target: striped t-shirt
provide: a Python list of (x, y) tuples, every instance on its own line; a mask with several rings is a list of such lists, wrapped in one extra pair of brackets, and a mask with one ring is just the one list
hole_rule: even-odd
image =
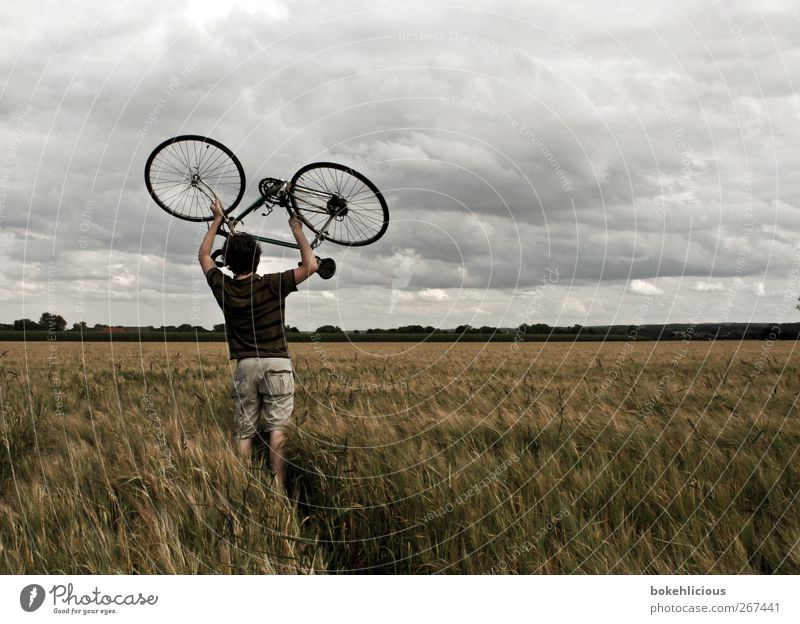
[(284, 332), (285, 297), (292, 292), (297, 291), (293, 269), (261, 276), (255, 274), (240, 280), (232, 279), (214, 266), (206, 274), (208, 283), (224, 314), (230, 359), (240, 359), (250, 357), (289, 357)]

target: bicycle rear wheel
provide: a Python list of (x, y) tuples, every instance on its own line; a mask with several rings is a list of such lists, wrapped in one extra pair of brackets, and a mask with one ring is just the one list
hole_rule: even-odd
[(227, 215), (241, 202), (245, 187), (245, 174), (240, 162), (230, 149), (213, 139), (196, 135), (182, 135), (163, 141), (150, 155), (145, 166), (145, 181), (147, 189), (154, 201), (163, 209), (174, 216), (190, 221), (209, 221), (213, 219), (210, 204), (203, 185), (209, 187), (220, 200)]
[(385, 199), (375, 185), (363, 175), (346, 166), (328, 162), (319, 162), (304, 166), (292, 177), (290, 195), (292, 207), (301, 221), (323, 240), (349, 246), (362, 246), (377, 241), (388, 229), (389, 213)]

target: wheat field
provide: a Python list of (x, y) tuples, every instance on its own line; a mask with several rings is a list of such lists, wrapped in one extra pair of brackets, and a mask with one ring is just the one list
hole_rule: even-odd
[(800, 574), (799, 366), (794, 342), (645, 342), (480, 344), (320, 343), (290, 345), (297, 376), (294, 422), (289, 448), (289, 497), (276, 492), (262, 446), (251, 469), (243, 467), (232, 451), (230, 369), (224, 344), (53, 343), (0, 343), (0, 571), (7, 574), (274, 573), (665, 574), (669, 573)]

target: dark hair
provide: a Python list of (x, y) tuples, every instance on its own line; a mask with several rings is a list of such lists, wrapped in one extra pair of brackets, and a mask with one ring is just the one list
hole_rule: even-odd
[(255, 272), (259, 263), (261, 251), (260, 245), (251, 235), (244, 233), (237, 233), (229, 236), (226, 241), (223, 247), (223, 254), (225, 263), (235, 275), (240, 275)]

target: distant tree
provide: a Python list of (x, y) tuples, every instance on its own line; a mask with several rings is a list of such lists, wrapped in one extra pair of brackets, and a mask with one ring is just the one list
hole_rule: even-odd
[(547, 334), (551, 332), (552, 328), (548, 324), (540, 323), (535, 323), (537, 324), (527, 325), (527, 333), (536, 334)]
[(340, 327), (331, 325), (324, 325), (316, 329), (316, 333), (343, 333), (343, 331)]
[(218, 332), (224, 332), (225, 330), (225, 324), (215, 324), (213, 327), (213, 331)]
[(74, 323), (72, 326), (71, 331), (87, 331), (88, 328), (86, 322), (82, 321), (78, 323)]
[(424, 333), (424, 328), (420, 325), (409, 325), (405, 326), (402, 326), (397, 329), (397, 333), (420, 334)]
[(456, 326), (455, 333), (460, 334), (462, 334), (473, 328), (469, 325), (461, 325), (457, 327)]
[(66, 329), (67, 323), (65, 319), (60, 315), (55, 315), (45, 311), (40, 317), (39, 324), (42, 328), (51, 331), (62, 331)]
[(300, 333), (300, 330), (296, 327), (285, 325), (285, 332), (290, 333)]
[(35, 331), (43, 329), (39, 324), (29, 319), (20, 319), (13, 322), (14, 330), (19, 331)]

